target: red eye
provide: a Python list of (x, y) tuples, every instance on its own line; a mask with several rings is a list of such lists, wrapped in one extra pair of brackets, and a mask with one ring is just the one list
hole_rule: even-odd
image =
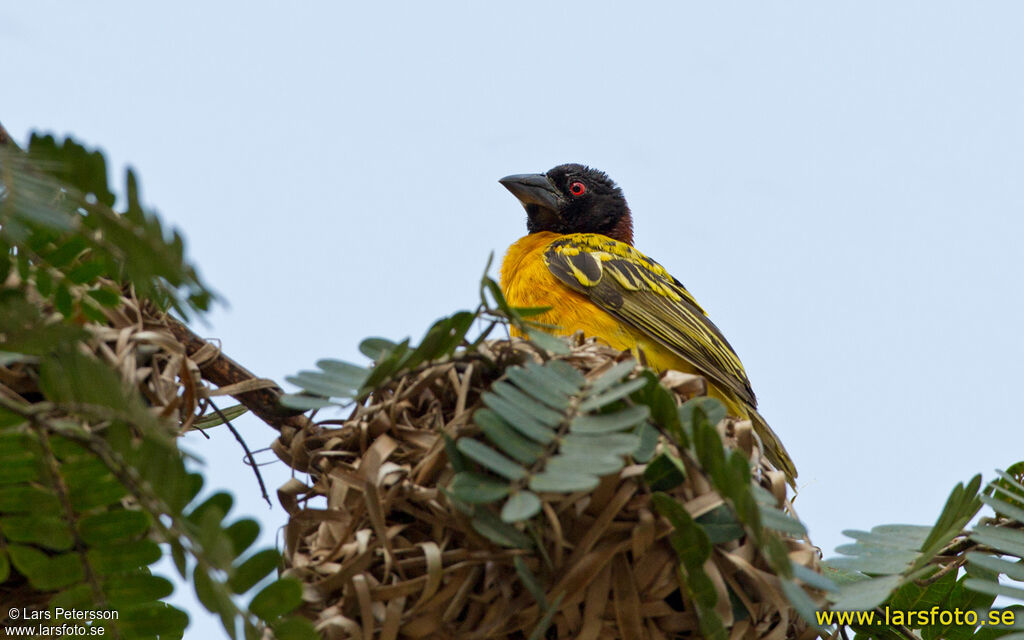
[(586, 185), (581, 182), (577, 181), (570, 184), (570, 192), (575, 196), (579, 196), (583, 195), (586, 191)]

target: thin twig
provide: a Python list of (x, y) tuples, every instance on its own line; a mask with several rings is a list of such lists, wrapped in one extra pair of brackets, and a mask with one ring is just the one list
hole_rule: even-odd
[(958, 571), (961, 566), (966, 562), (966, 555), (961, 555), (932, 575), (927, 578), (914, 581), (919, 586), (924, 587), (932, 584), (952, 572)]
[(248, 463), (252, 468), (261, 490), (262, 497), (272, 509), (273, 505), (269, 497), (267, 490), (255, 459), (247, 444), (236, 429), (213, 401), (208, 399), (209, 404), (234, 436), (244, 450)]

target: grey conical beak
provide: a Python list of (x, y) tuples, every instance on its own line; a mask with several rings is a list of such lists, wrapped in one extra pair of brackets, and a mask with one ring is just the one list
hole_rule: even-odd
[(557, 213), (561, 206), (562, 196), (548, 177), (544, 174), (518, 174), (506, 176), (498, 181), (527, 207), (527, 212), (532, 208), (527, 205), (533, 205)]

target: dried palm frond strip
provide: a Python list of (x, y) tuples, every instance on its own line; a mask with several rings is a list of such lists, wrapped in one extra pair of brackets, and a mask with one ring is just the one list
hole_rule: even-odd
[[(594, 491), (543, 495), (542, 511), (529, 531), (536, 545), (533, 551), (500, 547), (475, 530), (444, 493), (454, 474), (445, 452), (444, 435), (454, 439), (479, 432), (472, 415), (482, 405), (481, 394), (502, 377), (507, 366), (537, 359), (536, 349), (520, 340), (486, 342), (479, 353), (453, 359), (389, 381), (341, 423), (314, 424), (279, 438), (273, 449), (297, 469), (311, 474), (311, 486), (293, 480), (280, 494), (291, 515), (285, 530), (287, 570), (307, 585), (307, 612), (326, 638), (527, 638), (546, 613), (516, 571), (517, 560), (536, 578), (548, 603), (556, 603), (548, 638), (696, 638), (700, 632), (695, 609), (680, 581), (677, 557), (667, 539), (673, 527), (656, 513), (642, 478), (644, 465), (634, 464), (603, 478)], [(704, 569), (719, 596), (715, 610), (735, 638), (810, 638), (816, 636), (791, 608), (769, 564), (753, 542), (745, 536), (717, 544)], [(750, 423), (726, 419), (717, 426), (724, 444), (750, 458), (760, 485), (776, 497), (778, 506), (791, 511), (784, 475), (761, 456)], [(686, 481), (672, 491), (692, 518), (700, 518), (724, 504), (698, 463), (683, 456), (687, 468)], [(570, 354), (559, 357), (592, 379), (629, 356), (593, 342), (577, 339)], [(706, 392), (706, 382), (698, 376), (668, 371), (660, 380), (681, 402)], [(817, 570), (819, 553), (808, 541), (789, 537), (785, 539), (792, 561)], [(663, 438), (657, 447), (674, 452), (674, 444)], [(326, 506), (313, 506), (315, 496), (324, 498)]]

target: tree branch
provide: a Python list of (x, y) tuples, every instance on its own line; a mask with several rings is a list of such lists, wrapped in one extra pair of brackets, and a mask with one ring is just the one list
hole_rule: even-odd
[[(266, 424), (280, 431), (289, 428), (300, 430), (312, 423), (300, 412), (283, 407), (279, 402), (283, 390), (276, 386), (238, 393), (232, 396)], [(225, 354), (219, 352), (216, 357), (200, 366), (200, 371), (204, 379), (220, 387), (236, 384), (258, 378), (254, 374)], [(163, 321), (167, 328), (184, 347), (187, 355), (193, 355), (210, 343), (194, 333), (182, 323), (169, 316), (164, 316)]]
[[(291, 429), (300, 430), (312, 423), (299, 412), (285, 408), (278, 403), (283, 391), (276, 386), (232, 394), (234, 398), (265, 423), (279, 431)], [(217, 356), (199, 368), (204, 379), (220, 387), (256, 379), (257, 377), (228, 356), (218, 352)], [(198, 336), (184, 325), (165, 313), (162, 318), (163, 324), (184, 347), (187, 355), (193, 355), (210, 343)], [(0, 148), (20, 149), (0, 122)]]

